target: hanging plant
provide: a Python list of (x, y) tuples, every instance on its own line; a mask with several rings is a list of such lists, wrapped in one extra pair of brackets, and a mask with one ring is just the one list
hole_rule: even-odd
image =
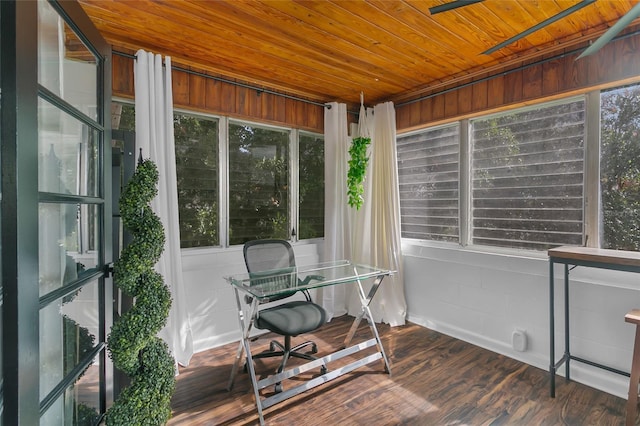
[(115, 282), (124, 293), (135, 298), (135, 305), (114, 323), (107, 341), (110, 356), (115, 366), (131, 378), (131, 385), (124, 389), (106, 414), (106, 425), (161, 425), (167, 422), (171, 414), (170, 401), (175, 388), (175, 363), (166, 343), (156, 336), (166, 322), (171, 304), (171, 295), (161, 276), (153, 269), (163, 251), (165, 239), (163, 226), (158, 217), (151, 209), (149, 204), (157, 193), (158, 172), (155, 164), (150, 159), (139, 162), (133, 176), (125, 188), (120, 198), (120, 211), (124, 226), (132, 233), (134, 239), (122, 252), (119, 260), (115, 262), (114, 269)]
[(353, 139), (349, 152), (351, 158), (348, 162), (349, 168), (347, 177), (348, 195), (348, 202), (350, 206), (359, 210), (363, 203), (364, 181), (369, 158), (367, 155), (367, 149), (372, 140), (367, 137), (357, 137)]

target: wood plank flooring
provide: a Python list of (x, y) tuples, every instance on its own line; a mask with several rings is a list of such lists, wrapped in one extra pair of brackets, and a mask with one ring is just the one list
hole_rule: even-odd
[[(575, 382), (568, 382), (559, 376), (556, 382), (556, 399), (550, 398), (548, 372), (483, 349), (414, 324), (409, 323), (401, 327), (377, 326), (391, 364), (392, 376), (386, 374), (381, 360), (265, 410), (266, 425), (365, 425), (369, 426), (406, 425), (624, 425), (625, 400)], [(181, 368), (172, 402), (173, 416), (168, 425), (253, 425), (259, 423), (249, 375), (240, 371), (231, 393), (226, 390), (237, 342), (194, 355), (189, 367)], [(333, 320), (312, 335), (304, 336), (317, 342), (320, 357), (339, 348), (352, 322), (352, 317), (344, 316)], [(256, 371), (263, 375), (277, 368), (278, 359), (257, 360)], [(252, 344), (255, 353), (267, 348), (269, 340), (277, 336), (266, 334)], [(369, 327), (363, 321), (352, 344), (370, 338)], [(284, 382), (285, 387), (297, 384)], [(299, 336), (293, 343), (303, 340)], [(303, 362), (295, 359), (290, 363)]]

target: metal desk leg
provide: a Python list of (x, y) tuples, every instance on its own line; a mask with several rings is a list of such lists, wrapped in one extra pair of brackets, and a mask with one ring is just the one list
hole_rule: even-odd
[(239, 321), (242, 332), (242, 337), (237, 351), (227, 389), (231, 391), (242, 355), (243, 348), (247, 356), (247, 366), (251, 379), (259, 417), (260, 425), (264, 425), (264, 420), (262, 410), (262, 402), (260, 398), (258, 385), (255, 372), (250, 346), (250, 332), (258, 310), (258, 300), (254, 298), (250, 307), (248, 318), (245, 318), (238, 289), (234, 289), (237, 303)]
[(549, 393), (552, 399), (556, 397), (556, 363), (555, 344), (556, 346), (555, 337), (555, 319), (554, 304), (553, 297), (554, 299), (553, 279), (553, 260), (549, 259), (549, 376), (551, 380), (549, 382), (550, 386)]
[(359, 325), (362, 318), (365, 314), (371, 330), (376, 340), (379, 351), (383, 359), (387, 373), (391, 374), (390, 364), (388, 360), (376, 327), (369, 306), (379, 287), (385, 275), (379, 275), (375, 280), (370, 290), (368, 295), (365, 295), (361, 280), (357, 280), (360, 299), (362, 308), (359, 314), (355, 318), (344, 342), (344, 348), (348, 347)]
[(555, 337), (554, 292), (554, 263), (550, 258), (549, 263), (549, 304), (550, 302), (549, 311), (550, 335), (550, 364), (549, 368), (550, 376), (550, 397), (555, 398), (555, 377), (556, 373), (555, 360)]
[(564, 274), (564, 295), (565, 299), (564, 303), (565, 325), (565, 346), (564, 359), (566, 363), (565, 367), (566, 375), (565, 373), (566, 380), (570, 380), (570, 331), (569, 298), (569, 265), (565, 263)]

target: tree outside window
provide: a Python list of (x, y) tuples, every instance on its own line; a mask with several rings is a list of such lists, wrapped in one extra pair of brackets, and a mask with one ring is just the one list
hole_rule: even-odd
[(601, 136), (600, 181), (602, 209), (602, 235), (601, 246), (605, 248), (625, 250), (640, 251), (640, 86), (636, 85), (601, 93)]
[(324, 236), (324, 142), (321, 136), (304, 133), (301, 133), (299, 137), (299, 222), (298, 239), (304, 239), (319, 238)]
[(242, 123), (229, 123), (229, 245), (238, 245), (250, 240), (272, 238), (289, 239), (291, 227), (289, 208), (289, 131), (262, 128)]
[(216, 246), (220, 245), (219, 234), (219, 194), (218, 169), (219, 165), (218, 144), (218, 120), (183, 114), (174, 114), (174, 127), (180, 234), (181, 248)]

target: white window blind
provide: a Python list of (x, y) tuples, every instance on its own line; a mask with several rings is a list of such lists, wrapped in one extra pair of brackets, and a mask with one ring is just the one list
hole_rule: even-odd
[(459, 126), (457, 124), (429, 130), (397, 138), (397, 147), (401, 216), (401, 233), (404, 238), (459, 242)]
[(584, 99), (540, 108), (471, 121), (472, 161), (472, 240), (474, 244), (541, 250), (564, 244), (582, 245), (583, 235), (583, 185), (585, 117), (585, 104)]

